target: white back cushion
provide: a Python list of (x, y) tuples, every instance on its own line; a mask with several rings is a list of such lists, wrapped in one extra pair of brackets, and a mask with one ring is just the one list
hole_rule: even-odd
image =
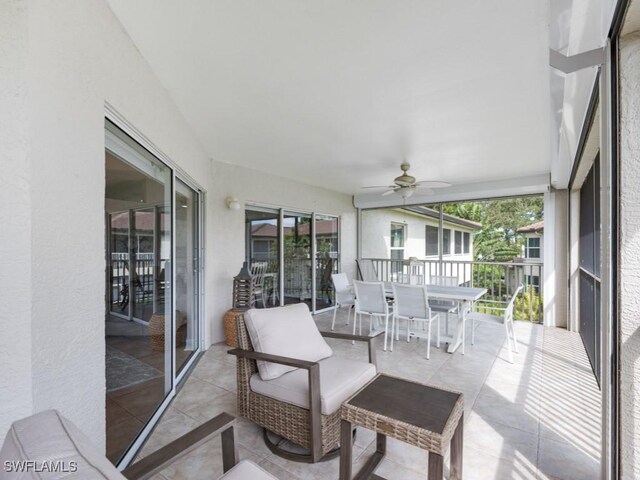
[[(321, 335), (306, 304), (300, 303), (282, 307), (263, 309), (250, 309), (243, 315), (254, 351), (315, 362), (333, 355), (332, 350)], [(263, 361), (257, 361), (258, 370), (262, 380), (271, 380), (297, 368)]]

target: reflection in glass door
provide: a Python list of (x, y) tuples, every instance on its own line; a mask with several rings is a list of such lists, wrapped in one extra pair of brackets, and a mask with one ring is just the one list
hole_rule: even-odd
[(172, 275), (170, 262), (172, 247), (171, 215), (172, 209), (172, 171), (138, 146), (129, 142), (114, 126), (114, 131), (107, 133), (107, 149), (105, 153), (105, 206), (107, 222), (107, 294), (108, 302), (105, 321), (106, 373), (107, 456), (114, 464), (120, 461), (173, 388), (171, 338), (171, 287), (168, 281)]
[(293, 212), (258, 206), (253, 206), (245, 210), (245, 236), (246, 260), (250, 266), (255, 278), (257, 290), (261, 293), (256, 296), (254, 307), (261, 308), (303, 302), (307, 304), (313, 313), (335, 306), (335, 297), (331, 275), (338, 272), (340, 266), (339, 243), (339, 217), (327, 215)]
[(254, 304), (256, 308), (263, 308), (280, 305), (280, 285), (279, 240), (279, 210), (255, 207), (255, 209), (245, 211), (245, 238), (246, 260), (251, 271), (258, 276), (256, 283), (258, 293)]
[(199, 252), (200, 248), (199, 216), (199, 193), (179, 179), (176, 179), (175, 191), (176, 221), (176, 233), (175, 266), (176, 282), (175, 286), (176, 300), (175, 308), (176, 330), (176, 371), (180, 372), (198, 348), (198, 332), (200, 277)]
[(318, 311), (335, 305), (335, 296), (331, 274), (338, 273), (339, 261), (339, 251), (338, 246), (339, 242), (338, 223), (338, 217), (322, 215), (315, 215), (315, 252), (316, 258), (315, 267), (316, 275), (315, 310)]
[(313, 292), (312, 287), (311, 234), (311, 215), (285, 212), (283, 219), (283, 242), (284, 254), (283, 261), (284, 283), (284, 304), (306, 302), (311, 310), (313, 307), (312, 302)]

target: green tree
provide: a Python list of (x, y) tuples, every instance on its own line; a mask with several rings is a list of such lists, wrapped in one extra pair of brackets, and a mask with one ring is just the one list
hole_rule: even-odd
[(516, 230), (520, 228), (543, 219), (543, 196), (531, 196), (505, 199), (496, 199), (483, 201), (452, 203), (443, 205), (443, 212), (446, 214), (473, 221), (481, 224), (481, 231), (474, 236), (474, 258), (478, 260), (504, 262), (510, 261), (521, 253), (523, 240)]

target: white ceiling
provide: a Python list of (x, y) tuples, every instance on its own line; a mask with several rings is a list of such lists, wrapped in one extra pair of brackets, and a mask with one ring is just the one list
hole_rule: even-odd
[(411, 173), (419, 179), (443, 180), (455, 184), (538, 175), (550, 172), (550, 106), (548, 52), (548, 2), (537, 0), (434, 1), (416, 0), (305, 1), (295, 0), (193, 0), (181, 2), (166, 0), (109, 0), (109, 4), (201, 140), (212, 158), (353, 194), (363, 185), (384, 185), (400, 173), (399, 166), (405, 156), (412, 165)]

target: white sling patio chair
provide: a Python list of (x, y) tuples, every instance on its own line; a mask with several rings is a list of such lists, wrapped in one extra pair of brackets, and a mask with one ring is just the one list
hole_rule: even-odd
[[(445, 328), (447, 335), (449, 331), (449, 314), (453, 314), (458, 313), (459, 307), (458, 302), (447, 300), (434, 299), (429, 301), (430, 307), (434, 312), (445, 313)], [(441, 276), (431, 275), (430, 280), (430, 285), (448, 286), (452, 286), (454, 287), (459, 285), (457, 276)]]
[(476, 323), (488, 323), (490, 324), (504, 326), (507, 338), (507, 343), (509, 355), (509, 361), (513, 364), (513, 359), (512, 348), (518, 353), (517, 341), (513, 323), (513, 315), (516, 298), (524, 288), (521, 284), (516, 290), (511, 298), (508, 302), (504, 302), (487, 300), (481, 300), (479, 308), (490, 311), (492, 313), (471, 312), (469, 319), (472, 321), (472, 345), (474, 344)]
[[(359, 319), (359, 335), (362, 331), (362, 313), (370, 316), (370, 334), (373, 329), (373, 318), (375, 317), (380, 319), (384, 317), (384, 329), (385, 333), (384, 342), (384, 349), (386, 352), (387, 346), (387, 339), (389, 331), (389, 319), (393, 314), (393, 304), (387, 301), (383, 282), (368, 282), (354, 281), (355, 297), (355, 307), (353, 333), (355, 335), (356, 328)], [(390, 334), (393, 335), (393, 327)]]
[[(440, 348), (440, 321), (438, 313), (433, 313), (429, 305), (427, 286), (419, 286), (392, 284), (395, 303), (393, 326), (397, 323), (397, 329), (400, 330), (399, 323), (401, 319), (406, 320), (407, 324), (407, 342), (409, 342), (412, 334), (417, 337), (423, 337), (419, 332), (411, 332), (412, 324), (422, 323), (427, 325), (427, 359), (430, 359), (431, 335), (431, 324), (435, 319), (437, 323), (436, 328), (437, 347)], [(390, 349), (393, 350), (393, 334)]]
[(355, 299), (354, 292), (348, 281), (347, 273), (339, 273), (337, 274), (332, 274), (331, 276), (334, 287), (336, 304), (334, 310), (331, 330), (333, 331), (335, 326), (336, 314), (339, 308), (348, 307), (348, 311), (347, 326), (350, 320), (351, 309), (355, 304)]

